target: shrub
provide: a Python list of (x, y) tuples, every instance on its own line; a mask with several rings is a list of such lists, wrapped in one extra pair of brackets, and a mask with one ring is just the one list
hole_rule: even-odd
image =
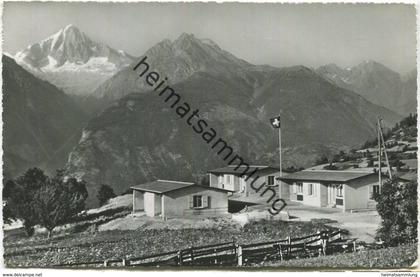
[(102, 185), (101, 185), (98, 191), (97, 197), (101, 206), (105, 204), (109, 199), (116, 197), (116, 196), (113, 190), (110, 186), (104, 184)]

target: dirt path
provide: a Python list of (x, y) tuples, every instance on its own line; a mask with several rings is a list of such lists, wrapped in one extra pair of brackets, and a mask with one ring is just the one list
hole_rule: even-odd
[(304, 208), (300, 207), (294, 210), (292, 206), (288, 211), (293, 221), (309, 221), (312, 219), (328, 219), (337, 222), (335, 223), (329, 223), (328, 225), (348, 230), (350, 232), (349, 236), (367, 242), (373, 242), (375, 237), (376, 231), (379, 227), (381, 221), (380, 217), (376, 211), (370, 211), (354, 213), (344, 213), (339, 211), (335, 212), (330, 210), (321, 211), (318, 209)]

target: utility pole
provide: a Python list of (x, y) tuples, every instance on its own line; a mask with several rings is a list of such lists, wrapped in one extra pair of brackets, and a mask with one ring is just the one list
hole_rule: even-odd
[(382, 130), (382, 126), (381, 122), (382, 120), (379, 116), (378, 119), (377, 123), (378, 141), (378, 167), (379, 171), (378, 172), (379, 182), (379, 186), (380, 192), (382, 189), (382, 164), (381, 166), (382, 160), (382, 150), (384, 153), (384, 155), (387, 167), (388, 174), (390, 179), (392, 178), (392, 172), (386, 150), (386, 147), (384, 137)]
[(282, 160), (281, 145), (281, 128), (278, 128), (279, 132), (279, 177), (282, 177)]
[(380, 118), (378, 118), (377, 123), (377, 128), (378, 146), (378, 165), (379, 187), (381, 191), (382, 184), (382, 180), (381, 163), (382, 162), (381, 159), (382, 151), (381, 144), (380, 127)]
[(382, 126), (381, 123), (382, 119), (381, 118), (379, 123), (380, 125), (380, 133), (383, 145), (383, 148), (385, 159), (387, 166), (389, 176), (390, 180), (392, 177), (392, 173), (391, 168), (387, 154), (385, 142), (384, 137), (382, 130)]

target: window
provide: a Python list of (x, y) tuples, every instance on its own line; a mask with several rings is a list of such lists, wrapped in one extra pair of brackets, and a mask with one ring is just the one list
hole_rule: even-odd
[(193, 208), (199, 208), (203, 206), (202, 199), (204, 198), (200, 195), (194, 195), (193, 198)]
[(220, 188), (224, 188), (223, 179), (223, 175), (219, 175), (218, 178), (218, 184)]
[(233, 176), (231, 175), (225, 175), (226, 184), (230, 184), (233, 183)]
[(343, 185), (338, 185), (336, 188), (336, 197), (343, 197)]
[(200, 209), (209, 207), (209, 205), (210, 197), (206, 195), (194, 195), (189, 197), (190, 204), (190, 208), (193, 209)]
[(312, 184), (308, 184), (308, 195), (313, 195), (314, 193), (314, 185)]
[(267, 180), (268, 186), (273, 186), (274, 184), (274, 176), (268, 176)]
[(298, 193), (302, 194), (303, 192), (303, 183), (302, 182), (298, 182), (296, 183), (297, 189), (297, 193)]
[(379, 185), (373, 185), (373, 192), (371, 197), (373, 200), (373, 197), (380, 194), (380, 189)]

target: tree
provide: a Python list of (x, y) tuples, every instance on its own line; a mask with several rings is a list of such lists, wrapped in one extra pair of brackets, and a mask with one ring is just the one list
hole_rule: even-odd
[(394, 179), (383, 184), (381, 193), (373, 197), (377, 202), (377, 210), (382, 219), (381, 226), (377, 232), (377, 237), (389, 245), (397, 245), (401, 243), (411, 242), (417, 238), (417, 182), (399, 183), (397, 179)]
[(315, 161), (315, 165), (317, 165), (329, 163), (329, 161), (328, 157), (324, 154), (322, 156), (318, 157)]
[(24, 229), (29, 237), (34, 233), (34, 226), (38, 224), (46, 228), (49, 232), (49, 236), (51, 236), (52, 231), (57, 225), (62, 224), (73, 215), (84, 209), (84, 203), (87, 197), (87, 192), (85, 183), (72, 178), (64, 178), (64, 172), (60, 170), (52, 179), (46, 176), (42, 170), (37, 168), (33, 168), (28, 170), (21, 176), (14, 180), (8, 180), (3, 189), (3, 197), (4, 201), (3, 208), (5, 221), (10, 221), (13, 219), (19, 219), (23, 221)]
[(23, 175), (13, 180), (7, 180), (3, 189), (3, 195), (4, 205), (3, 203), (4, 219), (6, 222), (18, 219), (22, 220), (25, 231), (29, 237), (32, 235), (34, 231), (33, 227), (38, 223), (38, 216), (34, 207), (33, 197), (37, 190), (38, 190), (47, 182), (48, 178), (41, 169), (35, 168), (30, 168)]
[(98, 191), (97, 197), (101, 206), (105, 204), (108, 200), (115, 197), (116, 196), (113, 190), (109, 185), (104, 184), (102, 185), (101, 185)]
[(65, 178), (62, 171), (58, 171), (56, 175), (47, 181), (46, 184), (39, 189), (34, 196), (34, 206), (39, 220), (39, 224), (48, 230), (48, 237), (51, 237), (53, 229), (57, 226), (65, 223), (69, 219), (84, 209), (85, 201), (88, 196), (86, 185), (83, 181), (79, 181), (74, 178)]

